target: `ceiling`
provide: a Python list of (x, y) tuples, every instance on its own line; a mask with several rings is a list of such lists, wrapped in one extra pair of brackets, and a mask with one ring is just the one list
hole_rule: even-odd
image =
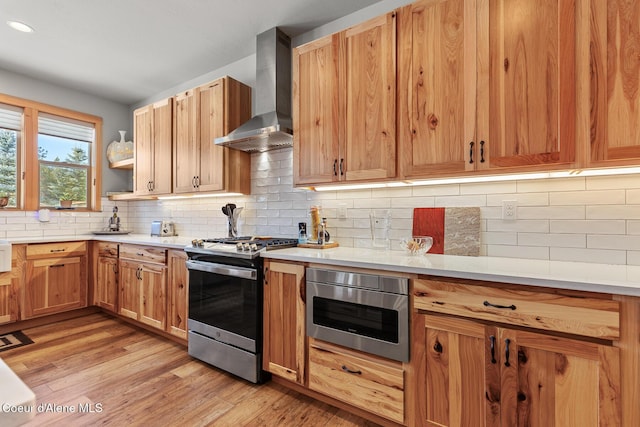
[[(60, 0), (1, 0), (0, 6), (0, 68), (109, 99), (129, 105), (255, 53), (255, 36), (276, 25), (293, 37), (375, 3), (379, 0)], [(34, 33), (20, 33), (5, 24), (7, 20), (22, 21), (35, 29)]]

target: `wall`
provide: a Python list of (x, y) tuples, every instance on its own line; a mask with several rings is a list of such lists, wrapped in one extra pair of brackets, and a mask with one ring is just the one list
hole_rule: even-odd
[[(413, 207), (479, 206), (481, 210), (481, 255), (524, 258), (640, 265), (640, 177), (632, 175), (605, 177), (579, 177), (487, 183), (460, 184), (349, 191), (314, 192), (292, 188), (292, 148), (252, 155), (252, 192), (251, 196), (223, 199), (211, 198), (133, 202), (129, 204), (127, 226), (137, 232), (148, 233), (151, 220), (167, 219), (175, 221), (179, 234), (191, 237), (220, 237), (226, 235), (226, 218), (220, 210), (225, 203), (232, 202), (243, 208), (239, 229), (239, 234), (250, 235), (296, 236), (298, 221), (310, 222), (307, 213), (310, 206), (319, 204), (328, 220), (330, 234), (344, 247), (370, 247), (369, 212), (376, 207), (390, 209), (392, 213), (392, 247), (398, 250), (400, 240), (411, 235)], [(501, 219), (502, 200), (517, 200), (517, 221), (505, 221)], [(337, 219), (337, 209), (341, 204), (347, 208), (347, 219)]]
[(120, 138), (118, 130), (127, 130), (127, 140), (132, 139), (132, 120), (127, 106), (68, 88), (51, 84), (43, 81), (0, 69), (0, 93), (35, 101), (102, 117), (103, 121), (102, 148), (102, 192), (103, 196), (108, 191), (114, 191), (131, 190), (132, 184), (131, 172), (109, 169), (106, 154), (106, 149), (109, 143)]

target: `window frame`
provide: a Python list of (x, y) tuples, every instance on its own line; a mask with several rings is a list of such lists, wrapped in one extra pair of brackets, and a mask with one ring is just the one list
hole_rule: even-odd
[(18, 139), (18, 157), (17, 161), (19, 173), (16, 198), (16, 207), (9, 209), (32, 211), (38, 210), (40, 197), (39, 188), (40, 163), (38, 157), (38, 122), (39, 112), (88, 123), (93, 125), (95, 136), (91, 146), (90, 162), (87, 192), (87, 208), (75, 208), (76, 211), (101, 211), (101, 184), (102, 124), (102, 118), (97, 116), (16, 97), (0, 93), (0, 103), (23, 108), (23, 123), (21, 135)]

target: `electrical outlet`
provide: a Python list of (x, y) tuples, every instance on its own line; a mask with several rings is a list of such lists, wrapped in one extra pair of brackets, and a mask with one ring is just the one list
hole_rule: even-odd
[(346, 203), (341, 203), (338, 205), (337, 214), (337, 218), (340, 219), (346, 219), (347, 217), (347, 207)]
[(512, 221), (517, 219), (517, 200), (502, 200), (502, 219)]

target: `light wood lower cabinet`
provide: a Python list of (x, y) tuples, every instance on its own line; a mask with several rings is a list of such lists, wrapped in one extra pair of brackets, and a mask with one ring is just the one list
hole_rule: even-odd
[(66, 242), (59, 243), (36, 245), (28, 245), (26, 251), (26, 269), (25, 278), (23, 319), (56, 313), (86, 306), (87, 302), (87, 263), (86, 242)]
[(117, 312), (118, 286), (118, 244), (109, 242), (93, 242), (93, 248), (96, 253), (94, 284), (94, 304), (112, 312)]
[(305, 384), (306, 348), (305, 323), (305, 295), (304, 266), (299, 264), (292, 264), (267, 260), (264, 264), (264, 318), (263, 369), (275, 375), (300, 384)]
[[(120, 259), (119, 265), (120, 295), (120, 314), (156, 328), (164, 330), (166, 326), (166, 295), (167, 269), (165, 261), (165, 248), (145, 247), (130, 245), (122, 245), (120, 250), (121, 258), (125, 253), (132, 259)], [(152, 254), (154, 260), (163, 260), (160, 262), (152, 262), (140, 261), (149, 259), (149, 254)]]
[(399, 423), (404, 423), (404, 376), (402, 363), (388, 360), (309, 338), (309, 388), (313, 390)]
[(188, 328), (188, 271), (186, 266), (187, 256), (185, 252), (181, 250), (168, 250), (168, 275), (169, 273), (167, 308), (168, 313), (167, 320), (167, 332), (186, 340)]
[[(412, 335), (413, 345), (411, 360), (416, 398), (415, 419), (409, 424), (429, 426), (462, 426), (467, 425), (510, 426), (597, 426), (621, 424), (621, 395), (620, 350), (610, 342), (566, 335), (562, 319), (557, 321), (559, 331), (545, 331), (509, 325), (512, 318), (519, 319), (518, 310), (527, 311), (527, 302), (522, 299), (518, 302), (508, 301), (511, 291), (501, 289), (487, 288), (487, 301), (502, 297), (500, 307), (494, 308), (481, 303), (479, 307), (466, 301), (467, 316), (452, 316), (448, 314), (449, 303), (440, 301), (438, 296), (442, 288), (442, 281), (416, 280), (414, 288), (415, 306), (430, 306), (429, 311), (421, 309), (414, 314)], [(570, 317), (572, 304), (558, 304), (554, 311), (540, 312), (540, 317)], [(570, 294), (547, 300), (551, 305), (574, 298), (575, 305), (589, 304), (590, 296)], [(504, 312), (501, 323), (483, 320), (485, 313)], [(465, 305), (465, 284), (460, 284), (459, 306)], [(603, 308), (616, 301), (601, 299)], [(601, 331), (606, 331), (608, 326), (605, 321)], [(592, 323), (598, 323), (598, 318), (591, 318)], [(540, 301), (530, 301), (535, 305)]]

